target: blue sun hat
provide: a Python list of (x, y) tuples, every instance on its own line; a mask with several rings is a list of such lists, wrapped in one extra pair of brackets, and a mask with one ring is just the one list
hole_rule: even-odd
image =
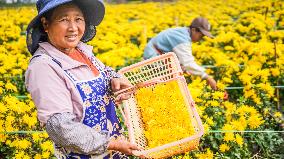
[(103, 19), (105, 12), (105, 8), (103, 3), (102, 0), (38, 0), (36, 4), (38, 14), (29, 24), (27, 28), (27, 34), (26, 41), (29, 52), (33, 55), (36, 50), (38, 49), (39, 45), (40, 44), (37, 43), (46, 41), (47, 37), (47, 35), (44, 31), (41, 22), (41, 17), (49, 11), (59, 6), (70, 2), (74, 2), (81, 10), (83, 12), (86, 23), (85, 33), (84, 34), (81, 40), (83, 42), (87, 42), (91, 40), (96, 34), (96, 26), (100, 24)]

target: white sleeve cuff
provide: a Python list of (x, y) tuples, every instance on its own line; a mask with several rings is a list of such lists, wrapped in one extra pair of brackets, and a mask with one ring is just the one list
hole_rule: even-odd
[(201, 77), (203, 80), (208, 78), (208, 74), (204, 72), (201, 76)]

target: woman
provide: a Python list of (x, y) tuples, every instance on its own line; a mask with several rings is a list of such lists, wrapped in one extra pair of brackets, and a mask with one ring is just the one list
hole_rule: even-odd
[[(122, 130), (115, 112), (115, 102), (120, 102), (120, 100), (114, 101), (111, 97), (111, 92), (117, 91), (131, 86), (128, 81), (122, 78), (110, 68), (103, 65), (99, 60), (95, 58), (92, 52), (92, 47), (84, 43), (90, 40), (94, 37), (96, 32), (95, 28), (102, 20), (104, 16), (104, 4), (99, 0), (86, 0), (82, 1), (76, 0), (38, 0), (36, 5), (39, 14), (32, 20), (27, 29), (27, 43), (28, 49), (33, 56), (26, 72), (26, 85), (37, 108), (39, 122), (45, 126), (50, 138), (55, 144), (55, 156), (58, 158), (129, 158), (125, 155), (132, 155), (132, 150), (138, 150), (137, 146), (128, 142), (121, 137)], [(129, 98), (124, 96), (121, 100)]]

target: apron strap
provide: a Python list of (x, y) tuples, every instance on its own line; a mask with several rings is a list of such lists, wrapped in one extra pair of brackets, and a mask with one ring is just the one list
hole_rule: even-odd
[(101, 72), (105, 71), (104, 70), (103, 66), (100, 64), (94, 56), (93, 55), (90, 59), (90, 60), (95, 67)]
[(77, 80), (71, 72), (67, 70), (64, 70), (65, 73), (70, 80), (75, 84), (75, 83)]

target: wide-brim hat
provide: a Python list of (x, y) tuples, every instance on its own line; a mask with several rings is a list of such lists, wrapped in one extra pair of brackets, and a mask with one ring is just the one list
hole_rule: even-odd
[(96, 26), (100, 24), (104, 17), (105, 12), (105, 8), (103, 2), (100, 0), (38, 0), (36, 4), (38, 14), (29, 24), (27, 28), (27, 34), (26, 41), (29, 52), (32, 54), (36, 51), (38, 47), (38, 43), (47, 38), (47, 36), (43, 29), (41, 22), (41, 18), (44, 14), (53, 9), (59, 6), (70, 2), (74, 2), (81, 10), (83, 12), (86, 23), (86, 25), (85, 32), (81, 40), (83, 42), (87, 42), (91, 40), (95, 36), (96, 32)]

